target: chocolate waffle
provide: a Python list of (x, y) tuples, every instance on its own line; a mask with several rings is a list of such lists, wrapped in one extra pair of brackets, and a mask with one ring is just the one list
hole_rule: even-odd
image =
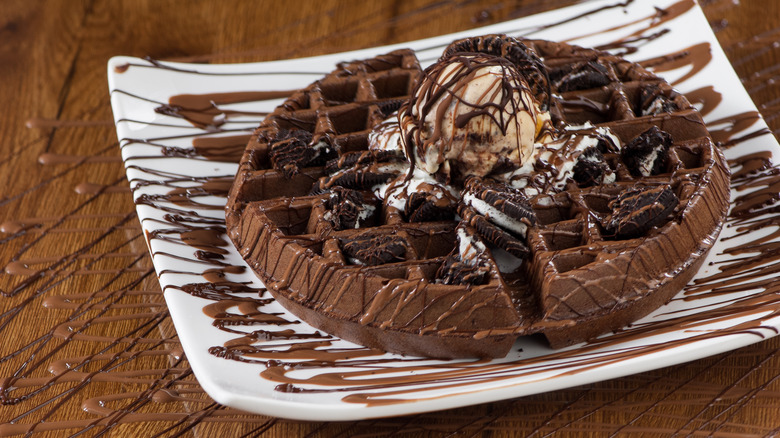
[[(694, 275), (720, 231), (729, 202), (729, 172), (722, 154), (712, 141), (697, 111), (664, 81), (638, 65), (607, 53), (559, 43), (492, 35), (454, 42), (444, 57), (481, 55), (511, 58), (528, 77), (531, 92), (549, 114), (546, 143), (539, 146), (532, 173), (517, 172), (519, 166), (497, 167), (488, 175), (462, 175), (452, 184), (437, 174), (418, 179), (409, 148), (400, 134), (384, 127), (403, 104), (407, 110), (425, 76), (411, 51), (397, 51), (370, 59), (340, 64), (331, 74), (292, 95), (263, 122), (249, 142), (228, 199), (226, 217), (228, 233), (241, 254), (279, 303), (312, 326), (350, 341), (391, 352), (440, 358), (505, 356), (518, 336), (542, 333), (554, 349), (581, 342), (625, 326), (670, 300)], [(566, 171), (549, 172), (549, 164), (567, 157), (571, 164)], [(387, 149), (376, 148), (377, 136), (392, 144)]]

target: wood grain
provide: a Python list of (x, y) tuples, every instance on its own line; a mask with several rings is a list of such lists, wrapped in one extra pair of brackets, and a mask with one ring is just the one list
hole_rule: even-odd
[[(0, 264), (7, 270), (0, 280), (0, 382), (16, 377), (29, 386), (8, 393), (22, 400), (1, 400), (0, 433), (13, 432), (12, 424), (38, 428), (45, 437), (80, 433), (84, 436), (377, 436), (589, 436), (641, 434), (668, 435), (770, 436), (780, 433), (780, 339), (775, 338), (730, 353), (633, 376), (530, 397), (422, 415), (348, 423), (305, 423), (246, 414), (215, 404), (198, 385), (181, 353), (152, 268), (123, 172), (107, 94), (106, 63), (114, 55), (150, 56), (155, 59), (221, 63), (272, 60), (344, 51), (411, 40), (465, 30), (575, 3), (571, 0), (487, 1), (483, 0), (317, 1), (212, 1), (4, 0), (0, 5), (0, 219)], [(780, 125), (780, 1), (701, 0), (701, 4), (726, 53), (776, 136)], [(187, 390), (187, 399), (166, 400), (165, 390), (170, 384)], [(69, 366), (55, 384), (39, 392), (34, 379), (49, 379)], [(121, 372), (133, 378), (116, 381)]]

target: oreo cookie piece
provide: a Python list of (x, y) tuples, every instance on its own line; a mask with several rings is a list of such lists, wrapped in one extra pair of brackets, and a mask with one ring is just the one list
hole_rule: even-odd
[(595, 61), (588, 61), (570, 66), (560, 67), (550, 72), (550, 78), (555, 88), (559, 92), (566, 92), (596, 88), (607, 85), (612, 82), (607, 68)]
[(410, 194), (405, 205), (404, 214), (408, 222), (420, 222), (450, 220), (454, 218), (456, 208), (456, 204), (449, 194), (442, 188), (437, 186), (429, 185), (429, 189), (424, 191), (415, 191)]
[(672, 99), (666, 96), (661, 88), (656, 84), (649, 84), (641, 88), (638, 98), (636, 114), (640, 116), (655, 115), (665, 113), (672, 113), (680, 109)]
[(471, 177), (466, 181), (462, 196), (462, 203), (472, 208), (479, 214), (489, 218), (490, 222), (519, 236), (525, 238), (528, 227), (536, 224), (536, 216), (528, 200), (523, 192), (503, 183), (495, 182), (476, 177)]
[(361, 235), (349, 238), (340, 239), (340, 245), (342, 252), (349, 263), (361, 265), (373, 266), (396, 262), (404, 261), (408, 245), (405, 239), (396, 235), (372, 235)]
[(628, 239), (642, 236), (653, 227), (659, 226), (667, 222), (670, 214), (680, 201), (669, 185), (662, 185), (653, 187), (630, 189), (621, 193), (607, 205), (613, 211), (604, 219), (603, 224), (607, 236), (619, 239)]
[(482, 239), (507, 252), (521, 259), (526, 257), (531, 253), (526, 243), (495, 225), (483, 216), (479, 214), (472, 208), (461, 203), (458, 209), (458, 213), (462, 218), (463, 222), (473, 228)]
[(395, 112), (399, 110), (402, 105), (408, 100), (404, 99), (390, 99), (385, 101), (379, 102), (378, 105), (380, 111), (384, 117), (388, 117)]
[(323, 218), (331, 223), (334, 230), (342, 230), (359, 228), (366, 224), (369, 219), (372, 218), (377, 209), (379, 202), (373, 194), (369, 192), (362, 192), (342, 187), (334, 187), (325, 202), (325, 206), (327, 210)]
[(270, 147), (268, 155), (274, 168), (282, 172), (286, 178), (290, 178), (298, 173), (300, 168), (322, 165), (329, 159), (334, 158), (337, 153), (327, 143), (321, 142), (314, 146), (310, 145), (313, 137), (311, 132), (304, 130), (297, 130), (279, 129), (274, 137), (269, 142)]
[(590, 147), (583, 152), (578, 158), (573, 170), (573, 178), (579, 187), (588, 187), (602, 184), (609, 182), (607, 177), (613, 173), (604, 156), (598, 147)]
[(325, 164), (325, 172), (329, 174), (357, 166), (362, 166), (374, 163), (405, 162), (405, 158), (400, 150), (368, 150), (364, 151), (346, 152), (341, 157), (330, 160)]
[(530, 250), (525, 242), (495, 226), (484, 217), (479, 215), (474, 215), (469, 219), (469, 224), (476, 229), (479, 235), (487, 241), (509, 253), (521, 259), (526, 257), (530, 254)]
[(319, 194), (328, 191), (337, 186), (358, 190), (372, 190), (375, 186), (388, 183), (400, 175), (405, 170), (405, 165), (398, 163), (372, 163), (367, 165), (357, 165), (353, 167), (340, 170), (328, 176), (320, 178), (312, 187), (311, 194)]
[(597, 144), (596, 146), (599, 152), (603, 153), (618, 153), (621, 149), (621, 145), (619, 139), (613, 134), (607, 130), (603, 128), (599, 128), (591, 135), (597, 139)]
[(448, 285), (472, 285), (472, 286), (484, 284), (488, 278), (489, 272), (489, 267), (483, 264), (472, 264), (461, 261), (459, 255), (451, 255), (446, 258), (436, 273), (436, 283)]
[(653, 126), (637, 136), (624, 146), (621, 151), (621, 157), (631, 174), (636, 177), (645, 177), (659, 174), (664, 172), (668, 159), (668, 149), (673, 143), (672, 136), (668, 133), (661, 130), (656, 126)]

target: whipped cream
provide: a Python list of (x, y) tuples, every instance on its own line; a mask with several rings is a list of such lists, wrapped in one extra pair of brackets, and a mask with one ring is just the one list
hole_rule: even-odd
[[(562, 191), (573, 177), (575, 167), (580, 160), (596, 160), (591, 156), (584, 154), (588, 149), (598, 148), (600, 140), (612, 143), (606, 146), (613, 151), (620, 151), (621, 143), (617, 136), (607, 127), (601, 127), (595, 128), (589, 124), (578, 126), (568, 126), (565, 131), (567, 134), (549, 142), (536, 144), (532, 157), (521, 166), (509, 172), (497, 176), (497, 179), (505, 181), (515, 188), (522, 189), (528, 198), (544, 193), (554, 193)], [(614, 183), (616, 176), (613, 171), (609, 170), (603, 177), (602, 184)]]

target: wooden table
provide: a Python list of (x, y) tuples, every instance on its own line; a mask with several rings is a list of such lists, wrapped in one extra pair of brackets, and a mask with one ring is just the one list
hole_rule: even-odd
[[(0, 263), (7, 273), (0, 278), (0, 401), (0, 434), (46, 432), (50, 435), (205, 436), (480, 436), (557, 435), (574, 436), (643, 433), (690, 435), (777, 435), (780, 425), (780, 337), (717, 356), (633, 376), (518, 399), (435, 413), (360, 422), (306, 423), (247, 414), (216, 404), (201, 390), (179, 348), (139, 227), (117, 147), (106, 83), (106, 61), (113, 55), (149, 56), (156, 59), (212, 63), (262, 61), (329, 53), (400, 42), (465, 30), (575, 3), (570, 0), (519, 0), (511, 2), (406, 0), (377, 2), (323, 0), (315, 2), (242, 1), (206, 2), (76, 0), (4, 0), (0, 5), (0, 85)], [(701, 0), (701, 5), (725, 51), (775, 135), (780, 127), (780, 45), (780, 2), (755, 0)], [(178, 387), (177, 397), (165, 389)]]

